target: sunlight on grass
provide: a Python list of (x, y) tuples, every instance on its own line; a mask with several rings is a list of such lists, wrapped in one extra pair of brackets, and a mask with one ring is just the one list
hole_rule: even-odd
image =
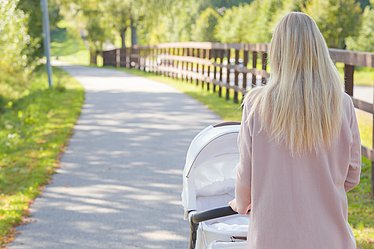
[(65, 62), (66, 62), (72, 65), (89, 65), (89, 51), (87, 50), (80, 50), (75, 53), (70, 55), (60, 56), (57, 58), (58, 57), (54, 57), (55, 60), (59, 60)]
[(40, 192), (42, 186), (48, 183), (50, 176), (58, 165), (58, 158), (69, 138), (73, 127), (78, 117), (83, 103), (84, 95), (82, 87), (66, 73), (59, 69), (53, 68), (55, 85), (54, 89), (48, 89), (46, 75), (42, 69), (38, 70), (29, 84), (29, 89), (20, 98), (11, 100), (0, 117), (0, 235), (0, 249), (7, 241), (11, 240), (13, 227), (23, 221), (24, 216), (28, 214), (28, 207), (30, 203)]

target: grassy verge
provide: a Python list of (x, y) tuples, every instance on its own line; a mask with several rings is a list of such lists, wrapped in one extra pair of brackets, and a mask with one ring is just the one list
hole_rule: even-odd
[[(361, 181), (360, 185), (352, 191), (348, 193), (349, 207), (349, 221), (351, 225), (359, 246), (363, 249), (374, 249), (374, 200), (370, 196), (371, 187), (370, 182), (371, 166), (371, 162), (365, 158), (363, 158)], [(201, 87), (196, 87), (196, 85), (165, 77), (133, 69), (117, 68), (120, 70), (131, 74), (166, 83), (193, 97), (205, 105), (225, 120), (238, 121), (241, 117), (241, 109), (239, 104), (233, 104), (232, 99), (226, 102), (225, 98), (217, 98), (218, 94), (211, 91), (202, 90)], [(371, 147), (371, 142), (372, 116), (362, 112), (357, 112), (363, 144), (367, 146)], [(223, 96), (225, 96), (225, 90), (223, 90)], [(233, 95), (231, 91), (229, 95)]]
[(72, 129), (79, 115), (84, 98), (83, 88), (66, 73), (54, 67), (54, 82), (57, 86), (52, 89), (48, 89), (46, 75), (43, 68), (37, 70), (21, 97), (8, 102), (4, 110), (0, 115), (0, 243), (0, 249), (12, 238), (15, 225), (22, 223), (23, 219), (28, 213), (28, 206), (40, 192), (42, 186), (48, 183), (51, 175), (58, 165), (58, 159), (71, 134)]
[[(374, 86), (374, 68), (367, 68), (361, 67), (357, 67), (355, 68), (354, 77), (354, 85), (357, 86)], [(336, 65), (339, 72), (342, 78), (344, 78), (344, 64), (342, 63), (337, 63)]]

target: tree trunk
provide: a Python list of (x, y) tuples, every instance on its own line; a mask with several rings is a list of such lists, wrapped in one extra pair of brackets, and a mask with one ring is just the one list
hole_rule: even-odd
[(137, 44), (137, 41), (136, 28), (134, 25), (134, 22), (132, 18), (131, 19), (131, 40), (132, 46)]
[(91, 48), (90, 51), (90, 65), (97, 65), (97, 52), (96, 50)]
[(126, 32), (126, 28), (122, 28), (120, 31), (121, 39), (121, 48), (126, 48), (126, 39), (125, 41), (126, 36), (125, 38)]

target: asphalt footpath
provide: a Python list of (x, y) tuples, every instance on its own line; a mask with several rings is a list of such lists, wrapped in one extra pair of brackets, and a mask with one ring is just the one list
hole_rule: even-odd
[(79, 66), (61, 66), (84, 86), (86, 93), (81, 115), (76, 125), (68, 146), (61, 159), (61, 164), (50, 185), (47, 186), (39, 198), (32, 204), (30, 222), (17, 228), (16, 240), (8, 247), (12, 249), (129, 249), (134, 248), (151, 249), (188, 248), (189, 225), (184, 219), (180, 196), (182, 189), (182, 173), (186, 154), (189, 144), (196, 134), (206, 126), (219, 122), (219, 118), (197, 101), (164, 84), (114, 70)]

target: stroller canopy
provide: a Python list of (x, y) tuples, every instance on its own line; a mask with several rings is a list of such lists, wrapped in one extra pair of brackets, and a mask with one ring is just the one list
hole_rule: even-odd
[(215, 196), (228, 193), (234, 189), (236, 176), (236, 169), (239, 159), (239, 153), (237, 145), (237, 139), (240, 127), (240, 123), (224, 123), (213, 126), (209, 126), (203, 130), (195, 137), (191, 143), (187, 153), (183, 176), (183, 185), (182, 200), (185, 211), (196, 210), (196, 199), (200, 196)]

